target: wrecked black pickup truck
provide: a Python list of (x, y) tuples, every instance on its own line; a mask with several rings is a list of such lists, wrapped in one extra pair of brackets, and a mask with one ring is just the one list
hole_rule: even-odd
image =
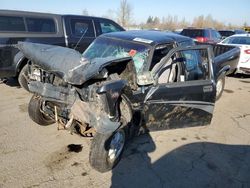
[[(129, 31), (105, 34), (96, 39), (83, 54), (71, 49), (56, 46), (23, 42), (18, 44), (18, 48), (31, 60), (29, 67), (29, 88), (34, 94), (30, 101), (28, 109), (29, 115), (37, 124), (46, 125), (57, 123), (58, 128), (68, 129), (84, 136), (93, 136), (89, 158), (91, 166), (101, 172), (109, 171), (116, 165), (120, 158), (126, 142), (135, 136), (148, 130), (155, 130), (172, 129), (193, 126), (208, 125), (211, 120), (216, 99), (216, 83), (231, 68), (227, 65), (222, 67), (218, 64), (215, 65), (216, 58), (214, 58), (212, 48), (205, 45), (194, 45), (191, 39), (183, 36), (155, 31)], [(235, 49), (230, 54), (230, 60), (237, 59), (239, 50)], [(229, 59), (226, 54), (224, 60)], [(232, 54), (237, 57), (232, 59)], [(222, 56), (219, 61), (222, 62)]]

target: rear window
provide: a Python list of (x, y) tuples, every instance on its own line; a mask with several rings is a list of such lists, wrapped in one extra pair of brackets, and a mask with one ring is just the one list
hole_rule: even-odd
[(43, 18), (26, 18), (26, 20), (28, 32), (32, 32), (49, 33), (55, 33), (56, 31), (55, 23), (53, 19)]
[(25, 27), (23, 18), (21, 17), (4, 16), (0, 16), (0, 31), (25, 31)]
[(100, 25), (101, 27), (102, 33), (107, 33), (111, 32), (122, 31), (122, 29), (107, 21), (100, 21)]
[(204, 35), (204, 30), (198, 29), (185, 29), (179, 34), (193, 38), (199, 37), (203, 37)]

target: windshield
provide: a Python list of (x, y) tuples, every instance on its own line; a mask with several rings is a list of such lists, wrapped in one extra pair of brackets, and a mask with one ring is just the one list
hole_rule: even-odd
[(221, 42), (224, 44), (237, 44), (250, 45), (250, 37), (240, 37), (234, 36), (236, 37), (230, 37), (226, 39), (223, 41)]
[(91, 61), (92, 59), (97, 58), (115, 57), (119, 58), (126, 57), (132, 57), (133, 59), (136, 70), (136, 72), (140, 72), (143, 68), (143, 67), (147, 62), (149, 54), (150, 49), (149, 47), (145, 45), (127, 41), (123, 41), (114, 39), (101, 37), (101, 38), (96, 39), (86, 50), (83, 54), (83, 57), (86, 58)]

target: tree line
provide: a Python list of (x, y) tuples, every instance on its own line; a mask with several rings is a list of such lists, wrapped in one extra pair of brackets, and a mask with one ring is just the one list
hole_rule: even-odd
[[(112, 19), (116, 21), (121, 25), (126, 28), (132, 28), (149, 29), (153, 29), (168, 30), (172, 31), (188, 27), (208, 28), (223, 29), (236, 29), (242, 28), (247, 26), (247, 23), (243, 23), (245, 24), (241, 26), (237, 25), (234, 25), (230, 23), (226, 24), (213, 18), (212, 15), (205, 15), (207, 16), (202, 15), (195, 17), (192, 21), (192, 22), (187, 21), (185, 18), (180, 19), (175, 15), (176, 16), (169, 15), (165, 17), (160, 18), (156, 16), (149, 16), (146, 22), (138, 24), (134, 23), (133, 18), (133, 8), (131, 4), (126, 0), (120, 0), (120, 4), (118, 9), (116, 11), (114, 10), (108, 10), (106, 14), (102, 16), (105, 17)], [(81, 12), (85, 15), (88, 15), (88, 11), (86, 9)]]
[(213, 18), (211, 15), (206, 15), (208, 16), (201, 15), (194, 18), (192, 22), (188, 22), (184, 17), (180, 21), (178, 17), (179, 16), (175, 16), (169, 15), (160, 19), (159, 17), (155, 16), (156, 17), (150, 16), (149, 16), (146, 22), (146, 23), (139, 24), (141, 28), (152, 29), (152, 28), (164, 30), (169, 30), (171, 31), (188, 27), (206, 28), (225, 29), (231, 29), (242, 28), (247, 25), (245, 24), (241, 26), (230, 24), (226, 24)]

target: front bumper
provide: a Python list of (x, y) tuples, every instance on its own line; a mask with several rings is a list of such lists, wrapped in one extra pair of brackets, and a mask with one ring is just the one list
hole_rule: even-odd
[(37, 94), (50, 101), (58, 102), (71, 105), (75, 102), (76, 98), (76, 93), (75, 89), (71, 88), (63, 87), (59, 86), (55, 86), (51, 84), (47, 83), (43, 83), (38, 81), (30, 81), (28, 85), (30, 92), (36, 93)]

